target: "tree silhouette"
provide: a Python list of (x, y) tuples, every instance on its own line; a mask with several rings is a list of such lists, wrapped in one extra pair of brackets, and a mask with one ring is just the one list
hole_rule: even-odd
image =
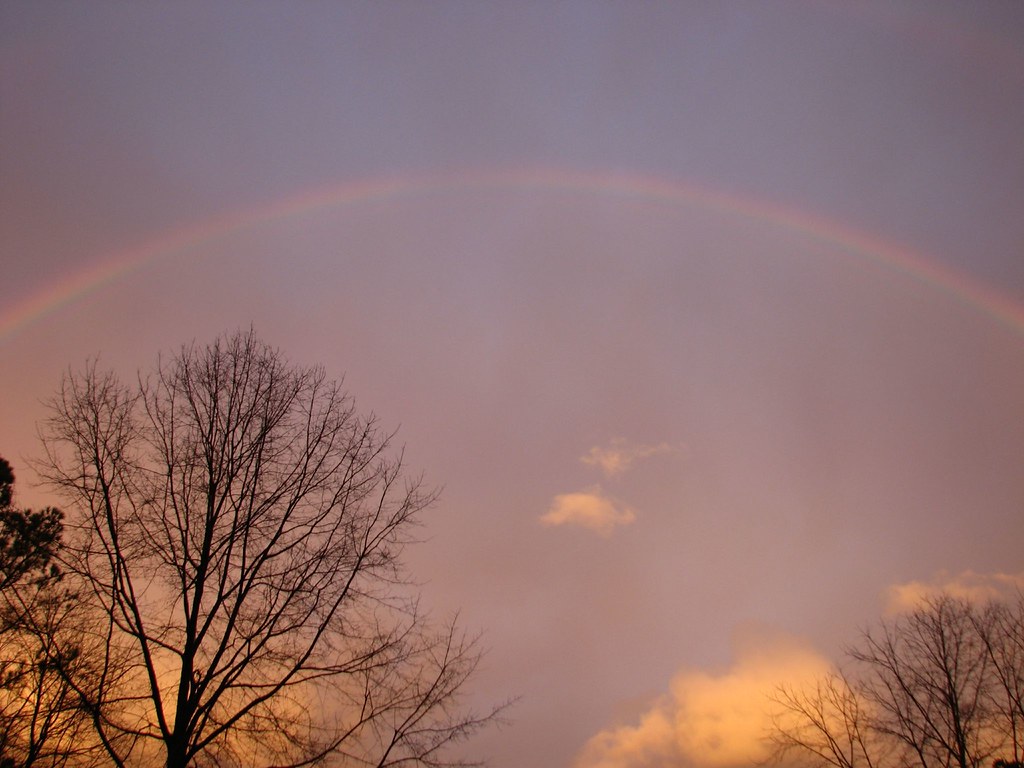
[(373, 417), (360, 417), (349, 397), (318, 368), (296, 368), (250, 333), (221, 338), (208, 347), (187, 346), (129, 387), (94, 364), (64, 379), (43, 432), (46, 458), (39, 472), (67, 497), (70, 536), (63, 560), (66, 569), (87, 586), (98, 618), (90, 632), (102, 654), (98, 679), (67, 677), (87, 709), (111, 762), (117, 765), (162, 762), (170, 768), (192, 765), (309, 765), (336, 757), (347, 765), (451, 765), (446, 748), (495, 718), (496, 709), (478, 715), (459, 706), (459, 695), (479, 661), (479, 646), (452, 621), (436, 627), (424, 617), (401, 569), (401, 555), (421, 514), (436, 498), (416, 477), (410, 478)]
[(982, 607), (943, 593), (928, 599), (912, 612), (881, 622), (876, 628), (864, 632), (859, 643), (848, 650), (849, 668), (807, 688), (782, 687), (774, 699), (777, 709), (772, 740), (777, 748), (776, 757), (797, 756), (803, 764), (841, 768), (883, 768), (913, 766), (924, 768), (969, 768), (1018, 766), (1022, 756), (1022, 696), (1024, 681), (1024, 601), (1019, 596), (1015, 603), (995, 602)]
[(24, 578), (45, 579), (57, 575), (57, 570), (51, 563), (59, 543), (63, 528), (62, 519), (64, 515), (58, 510), (49, 507), (39, 512), (13, 508), (14, 473), (9, 463), (0, 457), (0, 588), (5, 590)]
[(974, 625), (984, 645), (991, 675), (991, 683), (986, 689), (988, 711), (1001, 713), (1003, 726), (1008, 735), (1009, 744), (1002, 749), (1010, 753), (1011, 759), (1003, 761), (1005, 768), (1023, 768), (1024, 758), (1024, 595), (1018, 595), (1015, 603), (994, 602), (983, 610), (973, 614)]
[(59, 555), (63, 529), (61, 512), (50, 507), (38, 512), (14, 507), (14, 475), (9, 463), (0, 457), (0, 768), (15, 768), (34, 765), (57, 766), (85, 766), (98, 764), (99, 754), (96, 741), (89, 736), (87, 716), (60, 668), (71, 670), (83, 681), (88, 678), (88, 666), (75, 636), (77, 597), (64, 586), (54, 561)]
[(875, 729), (893, 738), (911, 752), (922, 765), (944, 765), (973, 768), (989, 761), (998, 745), (985, 706), (985, 692), (990, 682), (987, 656), (980, 637), (971, 619), (974, 610), (968, 602), (944, 595), (929, 600), (920, 608), (891, 622), (883, 622), (877, 632), (866, 632), (860, 645), (849, 654), (869, 670), (861, 691), (875, 712)]
[(873, 768), (879, 748), (879, 737), (872, 729), (866, 708), (853, 683), (843, 673), (831, 672), (807, 688), (782, 686), (774, 697), (773, 726), (772, 740), (778, 757), (795, 753), (817, 766), (827, 766), (833, 768)]

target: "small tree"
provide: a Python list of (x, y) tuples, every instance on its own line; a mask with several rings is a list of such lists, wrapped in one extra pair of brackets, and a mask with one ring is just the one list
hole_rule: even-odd
[(77, 597), (65, 587), (54, 561), (59, 553), (63, 529), (61, 512), (50, 507), (38, 512), (14, 507), (14, 475), (9, 464), (0, 457), (0, 651), (0, 768), (23, 766), (93, 766), (98, 759), (97, 743), (89, 737), (87, 718), (60, 668), (74, 669), (79, 678), (87, 679), (87, 665), (73, 631)]
[(350, 398), (318, 368), (296, 368), (250, 333), (217, 340), (208, 347), (187, 346), (131, 387), (93, 365), (64, 379), (43, 432), (46, 457), (39, 471), (68, 498), (70, 538), (64, 566), (87, 586), (102, 619), (92, 630), (102, 654), (98, 679), (68, 678), (90, 713), (96, 730), (113, 764), (153, 763), (158, 753), (168, 768), (190, 765), (306, 765), (334, 758), (353, 765), (448, 764), (445, 748), (493, 719), (495, 710), (476, 715), (458, 707), (459, 694), (479, 661), (478, 645), (452, 623), (433, 629), (404, 581), (400, 558), (419, 516), (436, 497), (416, 478), (409, 478), (374, 419), (359, 416)]

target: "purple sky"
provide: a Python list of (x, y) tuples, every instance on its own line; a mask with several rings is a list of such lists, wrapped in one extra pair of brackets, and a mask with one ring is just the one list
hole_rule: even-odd
[[(0, 346), (7, 366), (0, 408), (0, 453), (16, 466), (23, 503), (47, 503), (24, 461), (36, 452), (35, 424), (62, 371), (94, 355), (126, 373), (153, 364), (157, 352), (249, 325), (299, 363), (321, 363), (406, 443), (409, 463), (445, 490), (409, 563), (438, 612), (457, 608), (493, 649), (471, 695), (482, 702), (520, 695), (509, 725), (467, 746), (499, 768), (739, 768), (759, 758), (760, 691), (819, 669), (894, 601), (940, 583), (976, 594), (1024, 580), (1024, 5), (1012, 2), (534, 3), (75, 3), (7, 0), (0, 9)], [(1001, 319), (964, 287), (969, 285), (1015, 304)], [(912, 253), (944, 280), (893, 264), (895, 252)], [(194, 228), (211, 234), (162, 251), (152, 245)], [(395, 195), (366, 196), (367, 183), (410, 183)], [(300, 202), (327, 188), (332, 202), (303, 208)], [(239, 213), (246, 226), (218, 229), (216, 222)], [(35, 297), (43, 313), (18, 309)]]

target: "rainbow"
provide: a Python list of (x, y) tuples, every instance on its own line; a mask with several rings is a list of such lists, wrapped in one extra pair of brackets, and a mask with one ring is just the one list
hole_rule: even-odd
[(298, 215), (352, 205), (435, 192), (478, 190), (547, 190), (616, 197), (636, 202), (697, 206), (750, 218), (841, 249), (851, 254), (921, 282), (984, 315), (1024, 338), (1024, 307), (987, 286), (915, 252), (848, 227), (836, 221), (763, 200), (729, 193), (688, 182), (643, 175), (536, 169), (437, 174), (391, 179), (374, 179), (315, 188), (290, 198), (243, 210), (225, 213), (165, 234), (136, 247), (120, 251), (7, 308), (0, 315), (0, 341), (9, 340), (22, 329), (94, 291), (160, 259), (245, 230), (260, 223), (285, 220)]

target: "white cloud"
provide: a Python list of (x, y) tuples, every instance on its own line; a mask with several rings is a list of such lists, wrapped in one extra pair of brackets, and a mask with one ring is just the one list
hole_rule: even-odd
[(594, 488), (586, 491), (556, 495), (553, 500), (547, 513), (540, 518), (543, 524), (549, 526), (572, 525), (583, 527), (596, 532), (603, 536), (608, 536), (616, 526), (631, 524), (636, 516), (632, 509), (606, 496), (600, 488)]
[(978, 573), (968, 570), (956, 575), (941, 572), (930, 580), (922, 581), (913, 581), (889, 587), (885, 594), (886, 610), (889, 615), (912, 610), (920, 606), (926, 601), (942, 593), (978, 604), (1010, 598), (1024, 591), (1024, 573), (1010, 574), (1001, 573), (987, 574)]
[(636, 461), (660, 454), (676, 452), (678, 449), (666, 443), (662, 443), (655, 445), (645, 445), (632, 443), (622, 438), (614, 438), (606, 447), (596, 446), (591, 448), (580, 460), (586, 464), (599, 467), (604, 474), (609, 477), (619, 474), (625, 471)]
[(794, 640), (761, 634), (750, 639), (738, 650), (736, 663), (720, 675), (694, 670), (681, 671), (671, 682), (670, 691), (641, 716), (637, 724), (605, 729), (592, 738), (577, 757), (574, 768), (667, 768), (671, 766), (686, 766), (690, 768), (739, 768), (757, 764), (769, 758), (770, 747), (765, 738), (772, 722), (772, 696), (783, 682), (791, 686), (803, 685), (827, 673), (831, 666), (823, 657)]

